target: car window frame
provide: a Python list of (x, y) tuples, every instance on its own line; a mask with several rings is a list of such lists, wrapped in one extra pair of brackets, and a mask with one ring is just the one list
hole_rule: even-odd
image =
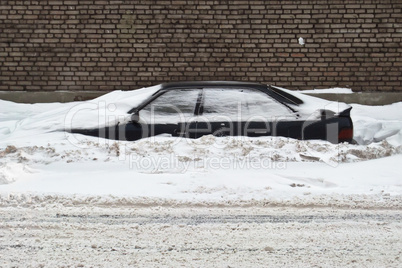
[(263, 94), (268, 98), (289, 110), (289, 113), (295, 115), (295, 117), (299, 117), (298, 116), (297, 112), (286, 104), (278, 100), (273, 96), (266, 91), (261, 89), (239, 85), (240, 86), (213, 86), (203, 87), (202, 90), (202, 101), (200, 106), (200, 110), (203, 112), (197, 115), (198, 116), (205, 116), (203, 115), (205, 100), (205, 90), (212, 89), (220, 88), (225, 89), (241, 89), (264, 93)]
[[(190, 85), (186, 86), (172, 87), (166, 89), (162, 89), (154, 93), (150, 98), (146, 99), (143, 103), (138, 106), (131, 109), (126, 113), (131, 114), (137, 114), (149, 104), (159, 97), (167, 92), (179, 90), (195, 90), (199, 89), (200, 91), (194, 111), (194, 116), (202, 116), (204, 107), (204, 102), (205, 98), (204, 89), (213, 88), (224, 88), (243, 89), (247, 89), (260, 92), (265, 94), (274, 101), (281, 105), (285, 106), (288, 110), (298, 118), (299, 116), (298, 111), (289, 106), (289, 100), (287, 100), (282, 96), (277, 92), (272, 90), (272, 86), (267, 86), (262, 89), (261, 88), (244, 85), (198, 85), (193, 87)], [(303, 103), (302, 101), (294, 102), (291, 104), (296, 104)], [(281, 100), (278, 100), (278, 95), (279, 97)], [(285, 99), (284, 101), (281, 99)], [(276, 90), (279, 91), (279, 89)]]
[(198, 94), (196, 101), (195, 101), (193, 110), (192, 115), (193, 117), (197, 116), (197, 108), (198, 110), (200, 105), (199, 102), (201, 101), (203, 93), (203, 89), (199, 87), (194, 87), (196, 88), (183, 88), (167, 89), (163, 89), (155, 93), (153, 96), (138, 107), (131, 110), (128, 112), (134, 113), (138, 113), (138, 114), (145, 108), (149, 105), (150, 105), (160, 97), (164, 95), (169, 92), (175, 92), (184, 90), (193, 91), (199, 91)]

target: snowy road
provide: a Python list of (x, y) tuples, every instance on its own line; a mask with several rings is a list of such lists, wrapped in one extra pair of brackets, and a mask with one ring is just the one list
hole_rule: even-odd
[(374, 210), (319, 208), (207, 207), (130, 207), (124, 206), (108, 207), (78, 206), (67, 207), (24, 208), (6, 207), (0, 208), (0, 267), (188, 267), (402, 267), (402, 212), (398, 210)]

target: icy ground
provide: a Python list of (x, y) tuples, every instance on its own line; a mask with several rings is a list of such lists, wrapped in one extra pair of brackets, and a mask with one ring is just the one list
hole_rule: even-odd
[(31, 105), (0, 101), (0, 206), (28, 205), (32, 203), (83, 203), (104, 205), (113, 204), (177, 204), (266, 205), (368, 207), (402, 208), (402, 102), (384, 106), (368, 106), (353, 104), (352, 117), (355, 127), (354, 138), (359, 144), (333, 144), (322, 141), (301, 141), (278, 137), (262, 137), (258, 138), (205, 136), (195, 140), (163, 136), (154, 137), (133, 142), (119, 142), (56, 131), (72, 121), (75, 126), (99, 126), (108, 118), (115, 120), (125, 120), (118, 111), (127, 111), (132, 104), (158, 89), (154, 88), (149, 91), (113, 92), (92, 101), (62, 104), (56, 103)]
[(402, 241), (402, 214), (394, 210), (374, 210), (319, 208), (271, 208), (249, 207), (245, 208), (223, 207), (189, 207), (185, 208), (163, 207), (118, 207), (114, 206), (98, 207), (77, 204), (74, 206), (49, 206), (29, 208), (0, 208), (0, 267), (7, 267), (194, 267), (286, 267), (401, 267)]

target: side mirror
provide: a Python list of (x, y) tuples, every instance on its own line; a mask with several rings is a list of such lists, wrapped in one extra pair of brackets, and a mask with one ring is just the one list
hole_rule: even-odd
[(131, 121), (134, 123), (138, 123), (140, 119), (139, 115), (139, 111), (134, 111), (134, 112), (131, 116)]

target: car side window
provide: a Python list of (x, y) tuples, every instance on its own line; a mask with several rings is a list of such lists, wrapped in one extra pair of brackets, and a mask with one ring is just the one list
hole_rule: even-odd
[(223, 119), (248, 121), (246, 120), (261, 121), (272, 120), (281, 117), (294, 117), (288, 108), (261, 91), (252, 89), (230, 88), (211, 88), (209, 89), (204, 89), (203, 116), (210, 120), (217, 121), (222, 121)]
[(185, 121), (194, 116), (195, 108), (200, 90), (200, 89), (187, 90), (183, 89), (184, 90), (171, 90), (161, 95), (154, 100), (150, 103), (140, 110), (139, 115), (141, 120), (147, 123), (170, 123), (172, 124)]

